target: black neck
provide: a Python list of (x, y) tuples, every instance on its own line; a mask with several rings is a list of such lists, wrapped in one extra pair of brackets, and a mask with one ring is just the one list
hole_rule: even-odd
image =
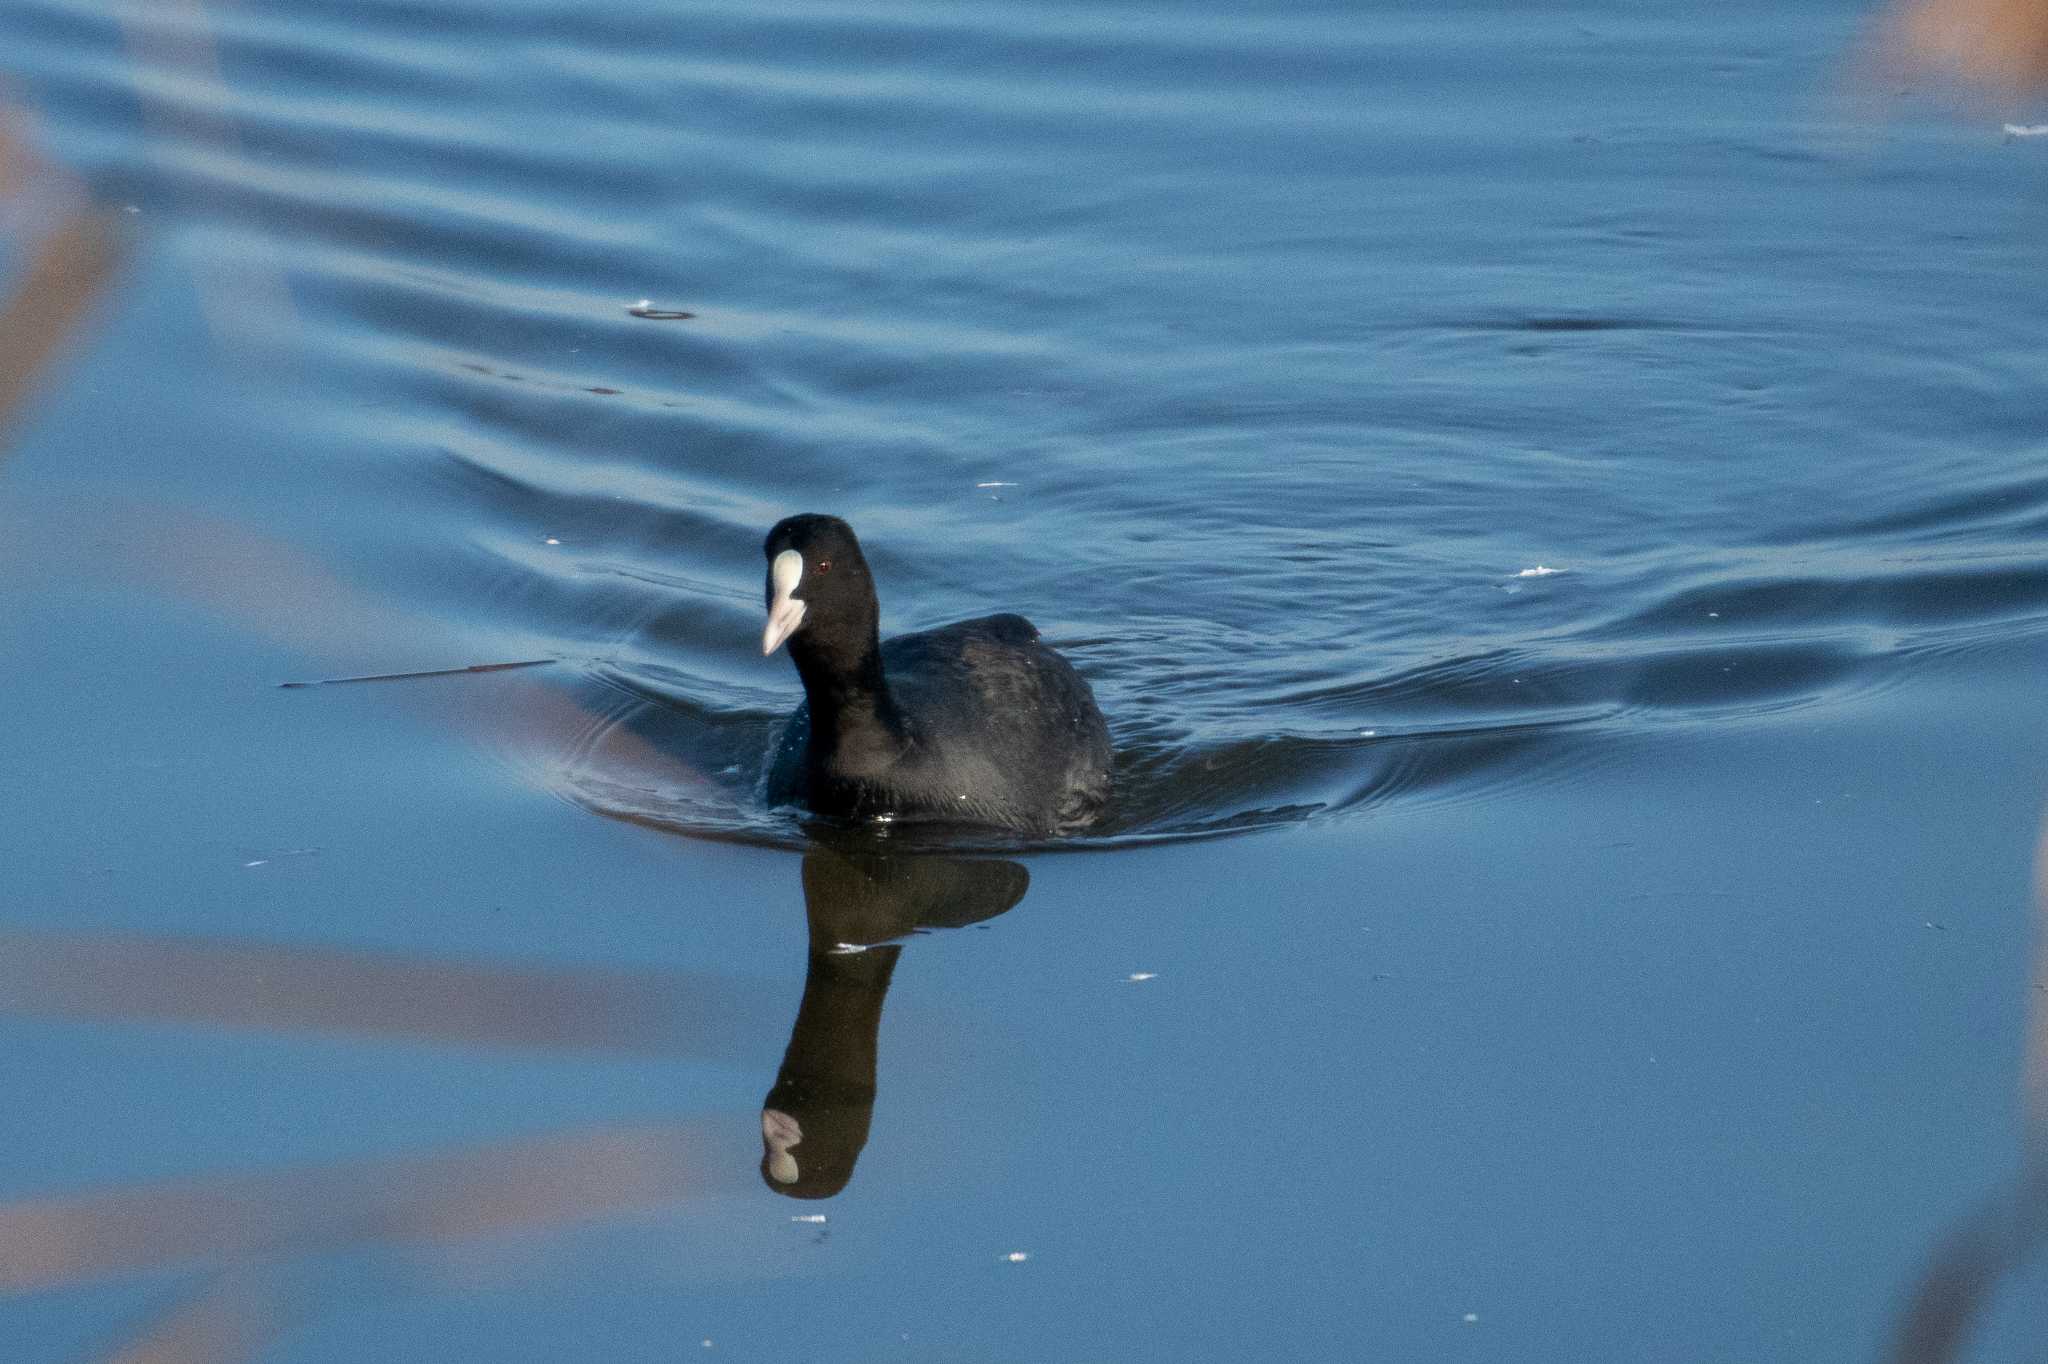
[(872, 621), (844, 634), (807, 636), (804, 631), (792, 638), (789, 648), (807, 696), (814, 736), (839, 736), (871, 730), (894, 737), (902, 733), (898, 713), (890, 698), (881, 663), (877, 624)]

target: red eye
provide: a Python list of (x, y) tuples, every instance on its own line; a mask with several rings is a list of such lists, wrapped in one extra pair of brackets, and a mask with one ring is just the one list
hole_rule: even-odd
[(828, 559), (818, 561), (816, 565), (816, 572), (821, 575), (829, 572), (832, 566), (831, 561)]

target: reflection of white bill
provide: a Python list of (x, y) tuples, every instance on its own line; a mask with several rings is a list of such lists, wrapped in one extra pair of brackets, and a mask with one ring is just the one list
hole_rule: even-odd
[(790, 1151), (802, 1141), (802, 1128), (794, 1117), (777, 1109), (763, 1109), (762, 1114), (763, 1143), (768, 1149), (767, 1172), (778, 1184), (794, 1184), (800, 1177), (798, 1162)]

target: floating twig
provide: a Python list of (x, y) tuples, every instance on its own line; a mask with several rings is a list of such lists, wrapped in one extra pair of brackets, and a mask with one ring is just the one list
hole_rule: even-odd
[(554, 657), (526, 660), (479, 664), (449, 668), (368, 675), (357, 675), (323, 679), (286, 681), (278, 684), (280, 689), (298, 689), (318, 686), (407, 680), (486, 673), (539, 666), (560, 661)]

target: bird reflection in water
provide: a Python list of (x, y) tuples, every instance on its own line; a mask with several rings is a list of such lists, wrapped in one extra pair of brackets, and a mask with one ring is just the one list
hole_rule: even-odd
[(763, 1101), (761, 1172), (769, 1188), (793, 1198), (827, 1199), (845, 1188), (868, 1138), (877, 1089), (878, 1036), (883, 1005), (902, 947), (897, 940), (922, 929), (959, 927), (990, 919), (1014, 907), (1029, 889), (1026, 868), (1010, 861), (820, 848), (807, 853), (801, 870), (809, 929), (808, 970), (801, 1004), (775, 1084)]

